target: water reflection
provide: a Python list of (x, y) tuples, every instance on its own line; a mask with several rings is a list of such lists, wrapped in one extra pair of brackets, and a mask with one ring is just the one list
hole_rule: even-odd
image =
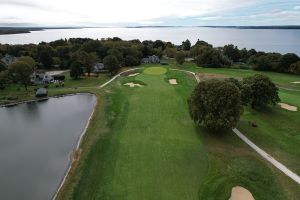
[(25, 199), (31, 200), (50, 199), (56, 190), (68, 166), (70, 154), (74, 148), (78, 140), (93, 109), (96, 99), (94, 96), (86, 94), (50, 99), (47, 101), (22, 104), (13, 107), (5, 108), (0, 108), (0, 199)]

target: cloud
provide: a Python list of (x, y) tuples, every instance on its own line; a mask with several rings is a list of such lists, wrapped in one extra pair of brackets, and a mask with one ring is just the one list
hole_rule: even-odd
[(298, 18), (300, 22), (299, 14), (300, 6), (293, 1), (289, 1), (279, 0), (275, 3), (270, 3), (271, 0), (171, 0), (154, 0), (150, 1), (142, 0), (86, 0), (82, 1), (68, 0), (23, 0), (0, 0), (0, 23), (32, 23), (44, 25), (61, 25), (76, 24), (80, 25), (123, 24), (129, 25), (133, 24), (156, 25), (168, 25), (172, 22), (175, 25), (198, 25), (202, 23), (210, 23), (214, 22), (223, 25), (228, 25), (228, 20), (246, 23), (255, 23), (255, 20), (266, 18), (274, 17), (274, 22), (278, 18), (294, 19)]
[(294, 9), (295, 10), (300, 10), (300, 5), (298, 6), (294, 6), (293, 10)]
[(80, 1), (68, 0), (45, 0), (41, 1), (33, 0), (22, 1), (12, 0), (0, 0), (0, 19), (3, 17), (14, 16), (24, 21), (39, 23), (67, 23), (71, 21), (75, 21), (79, 23), (137, 23), (151, 21), (154, 19), (172, 17), (177, 18), (181, 18), (206, 14), (213, 12), (219, 12), (236, 8), (243, 7), (254, 4), (257, 0), (214, 0), (210, 1), (202, 0), (154, 0), (150, 1), (132, 0), (122, 1), (124, 0), (111, 0), (107, 1), (91, 0)]

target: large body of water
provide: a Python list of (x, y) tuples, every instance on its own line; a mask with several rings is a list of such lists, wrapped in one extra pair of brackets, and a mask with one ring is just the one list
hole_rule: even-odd
[(119, 37), (125, 40), (135, 39), (146, 40), (155, 40), (159, 39), (165, 41), (169, 41), (176, 44), (181, 44), (182, 41), (188, 39), (194, 44), (198, 39), (206, 41), (216, 46), (222, 46), (228, 44), (232, 44), (236, 45), (240, 48), (248, 48), (246, 49), (254, 48), (254, 49), (268, 52), (293, 53), (300, 55), (300, 29), (293, 30), (291, 29), (247, 29), (225, 28), (186, 27), (166, 27), (164, 28), (95, 28), (73, 29), (62, 29), (38, 31), (27, 34), (5, 35), (0, 35), (0, 43), (19, 44), (38, 43), (42, 41), (48, 42), (63, 38), (74, 38), (78, 37), (98, 39), (112, 37)]
[(70, 157), (91, 114), (96, 101), (96, 97), (88, 94), (48, 99), (50, 100), (43, 102), (38, 102), (21, 104), (13, 107), (0, 108), (0, 184), (0, 199), (11, 200), (47, 200), (52, 198), (59, 186), (69, 165)]

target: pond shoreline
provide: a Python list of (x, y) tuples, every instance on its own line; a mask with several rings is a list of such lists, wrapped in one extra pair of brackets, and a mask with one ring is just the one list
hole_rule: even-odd
[(68, 93), (56, 95), (40, 98), (35, 98), (27, 100), (22, 100), (11, 103), (8, 103), (0, 104), (0, 108), (7, 107), (11, 107), (16, 106), (20, 104), (31, 103), (36, 102), (40, 102), (48, 100), (52, 98), (57, 98), (69, 96), (73, 96), (79, 94), (79, 95), (82, 94), (88, 94), (95, 95), (94, 93), (90, 92), (77, 92), (73, 93)]
[(93, 109), (85, 123), (85, 125), (82, 130), (76, 143), (72, 150), (70, 151), (70, 155), (68, 158), (68, 164), (67, 168), (66, 168), (63, 176), (59, 182), (58, 181), (58, 186), (51, 198), (52, 199), (56, 199), (56, 198), (64, 184), (69, 175), (70, 171), (72, 170), (74, 161), (77, 159), (80, 159), (80, 153), (78, 157), (79, 158), (76, 158), (76, 153), (80, 150), (80, 146), (83, 139), (90, 125), (90, 122), (93, 117), (98, 103), (98, 99), (97, 95), (91, 92), (77, 92), (75, 93), (68, 93), (57, 95), (42, 98), (27, 100), (22, 100), (17, 102), (0, 105), (0, 109), (3, 108), (9, 108), (23, 104), (28, 104), (36, 102), (41, 102), (46, 101), (50, 99), (54, 99), (79, 95), (89, 95), (93, 96), (97, 99), (96, 100), (93, 106)]
[[(80, 147), (82, 140), (86, 133), (88, 128), (89, 128), (90, 122), (94, 115), (98, 102), (98, 98), (95, 94), (89, 93), (76, 93), (79, 94), (88, 94), (93, 95), (96, 99), (93, 109), (90, 115), (82, 132), (81, 133), (76, 145), (76, 146), (73, 150), (70, 157), (69, 158), (69, 162), (68, 167), (65, 172), (64, 176), (61, 180), (59, 185), (55, 193), (51, 199), (54, 200), (55, 200), (57, 196), (61, 190), (65, 183), (73, 167), (73, 164), (75, 160), (76, 153), (79, 149), (80, 151)], [(79, 160), (80, 158), (80, 153), (78, 158)], [(72, 96), (70, 95), (64, 95), (67, 96)]]

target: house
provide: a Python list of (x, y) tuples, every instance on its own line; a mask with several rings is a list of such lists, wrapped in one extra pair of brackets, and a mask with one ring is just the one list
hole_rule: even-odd
[(146, 57), (148, 58), (143, 58), (142, 61), (142, 63), (148, 63), (155, 64), (160, 63), (160, 60), (158, 56), (154, 55), (150, 56)]
[(46, 84), (50, 83), (54, 81), (54, 79), (51, 75), (44, 71), (38, 70), (36, 71), (32, 74), (30, 78), (32, 83), (37, 84), (41, 84), (46, 83)]
[(106, 71), (105, 68), (104, 64), (102, 63), (97, 63), (93, 66), (92, 73), (94, 73), (96, 74)]
[(1, 57), (1, 62), (5, 64), (7, 66), (11, 64), (17, 60), (17, 58), (8, 54), (6, 54), (2, 59)]

